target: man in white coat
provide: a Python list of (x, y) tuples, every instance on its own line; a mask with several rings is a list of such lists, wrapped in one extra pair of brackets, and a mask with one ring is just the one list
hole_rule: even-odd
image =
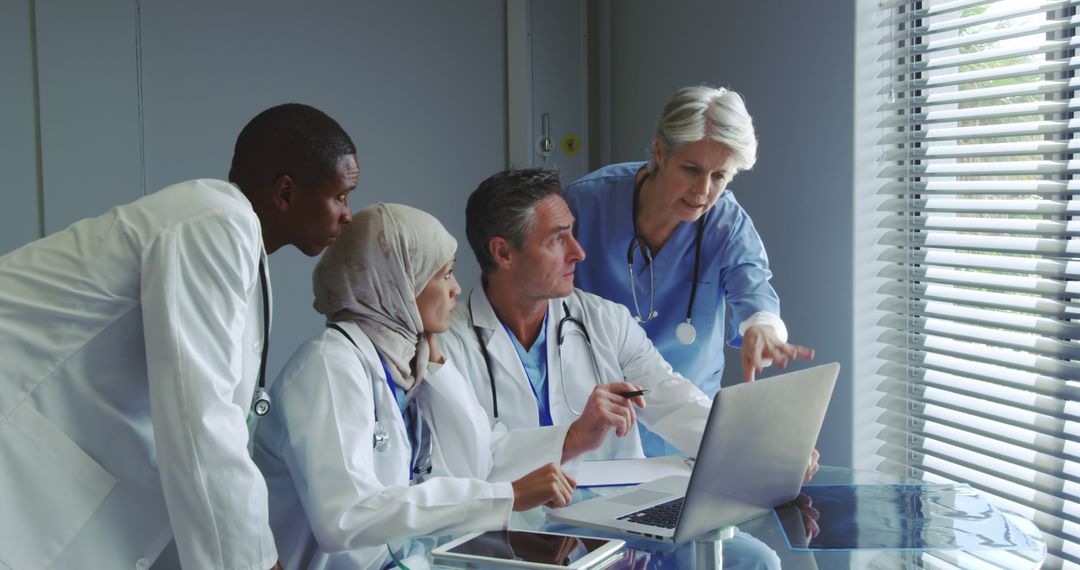
[[(590, 408), (607, 400), (623, 403), (627, 388), (645, 390), (645, 395), (633, 397), (641, 420), (687, 455), (696, 455), (712, 401), (666, 362), (625, 307), (573, 287), (575, 265), (586, 256), (573, 234), (574, 217), (561, 196), (558, 173), (541, 169), (503, 171), (488, 178), (470, 195), (466, 209), (466, 235), (482, 269), (482, 286), (472, 290), (464, 306), (454, 313), (444, 350), (470, 382), (492, 422), (512, 429), (571, 424)], [(601, 446), (583, 455), (586, 460), (643, 457), (637, 430), (625, 430), (618, 426)], [(806, 478), (817, 470), (815, 453)]]
[[(466, 234), (483, 272), (482, 287), (473, 288), (464, 307), (455, 313), (445, 351), (472, 383), (478, 399), (493, 422), (514, 429), (573, 423), (593, 401), (626, 402), (622, 394), (637, 388), (647, 392), (632, 399), (641, 407), (622, 407), (631, 413), (630, 423), (639, 418), (690, 456), (696, 453), (712, 401), (694, 385), (671, 369), (624, 307), (574, 288), (574, 267), (586, 255), (572, 234), (574, 219), (561, 195), (558, 175), (550, 171), (533, 169), (504, 171), (485, 180), (469, 198), (466, 210)], [(643, 457), (637, 429), (618, 429), (610, 433), (602, 446), (583, 455), (586, 460)]]
[(0, 502), (0, 567), (16, 569), (65, 568), (148, 568), (174, 535), (184, 568), (266, 569), (276, 565), (277, 553), (268, 522), (266, 485), (247, 452), (253, 393), (264, 372), (270, 301), (264, 256), (289, 243), (312, 257), (322, 251), (351, 219), (347, 195), (357, 184), (358, 168), (353, 142), (333, 119), (312, 107), (289, 103), (266, 110), (253, 119), (238, 136), (228, 182), (206, 179), (180, 183), (72, 226), (0, 257)]
[[(586, 255), (573, 234), (574, 217), (560, 194), (561, 185), (556, 172), (540, 169), (506, 170), (486, 179), (470, 196), (466, 208), (466, 235), (482, 269), (482, 286), (472, 289), (465, 306), (454, 312), (449, 333), (444, 336), (444, 351), (468, 380), (492, 422), (513, 430), (548, 425), (566, 425), (591, 412), (590, 407), (601, 405), (617, 413), (620, 409), (629, 411), (628, 424), (610, 432), (602, 445), (582, 455), (584, 459), (644, 458), (638, 429), (628, 429), (636, 418), (631, 407), (614, 405), (629, 396), (627, 387), (645, 390), (644, 398), (632, 395), (643, 423), (689, 456), (696, 455), (712, 402), (702, 391), (671, 368), (624, 306), (574, 288), (574, 268)], [(724, 569), (779, 568), (777, 555), (754, 537), (738, 532), (724, 543)], [(807, 469), (807, 481), (818, 469), (816, 451)]]

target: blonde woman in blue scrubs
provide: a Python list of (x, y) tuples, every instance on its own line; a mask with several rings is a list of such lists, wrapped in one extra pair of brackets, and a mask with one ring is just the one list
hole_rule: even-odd
[[(750, 381), (771, 363), (783, 368), (791, 358), (812, 358), (813, 350), (787, 342), (787, 329), (780, 317), (779, 298), (769, 282), (771, 275), (764, 246), (748, 214), (727, 187), (737, 172), (750, 169), (756, 161), (757, 142), (751, 118), (740, 95), (726, 89), (701, 86), (680, 89), (666, 105), (658, 122), (648, 161), (608, 165), (567, 186), (564, 196), (577, 220), (577, 238), (589, 256), (577, 265), (576, 286), (627, 306), (667, 361), (711, 397), (719, 390), (724, 366), (723, 344), (739, 348), (744, 381)], [(651, 456), (678, 453), (658, 436), (643, 431), (644, 452)]]

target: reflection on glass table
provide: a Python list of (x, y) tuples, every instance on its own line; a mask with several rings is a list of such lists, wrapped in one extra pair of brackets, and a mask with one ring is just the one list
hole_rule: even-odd
[[(514, 528), (551, 531), (588, 536), (621, 538), (627, 542), (625, 556), (613, 568), (640, 570), (678, 568), (688, 569), (725, 568), (841, 569), (845, 568), (894, 570), (923, 568), (944, 569), (990, 568), (1017, 569), (1038, 568), (1045, 557), (1046, 549), (1041, 533), (1034, 524), (1013, 513), (1004, 513), (1013, 537), (1015, 547), (987, 549), (976, 543), (962, 541), (951, 547), (925, 550), (859, 549), (808, 550), (791, 547), (776, 515), (771, 511), (731, 528), (722, 529), (681, 545), (671, 545), (593, 530), (575, 528), (547, 522), (542, 509), (516, 514), (511, 524)], [(918, 483), (879, 473), (824, 466), (809, 486), (850, 485), (892, 485)], [(429, 549), (454, 537), (427, 538), (394, 546), (396, 553), (411, 570), (433, 567)], [(798, 519), (808, 540), (821, 535), (830, 523), (804, 498), (802, 504), (797, 506)], [(575, 502), (601, 494), (604, 489), (583, 489), (575, 493)], [(945, 491), (936, 499), (943, 505), (952, 504), (949, 492)], [(874, 516), (891, 517), (878, 511)], [(386, 561), (394, 567), (388, 555)], [(440, 560), (437, 567), (445, 567)]]
[(969, 486), (924, 484), (840, 485), (818, 485), (806, 486), (796, 500), (777, 508), (774, 513), (782, 527), (789, 547), (795, 550), (989, 550), (997, 549), (1018, 550), (1032, 549), (1036, 545), (1012, 521)]
[[(969, 538), (955, 538), (966, 534), (973, 520), (956, 525), (960, 530), (949, 539), (940, 527), (938, 536), (923, 535), (928, 544), (937, 548), (901, 550), (888, 548), (913, 547), (913, 543), (903, 545), (895, 543), (895, 537), (886, 538), (878, 547), (855, 550), (797, 550), (789, 547), (788, 540), (773, 514), (740, 524), (739, 528), (770, 546), (778, 555), (784, 568), (864, 568), (879, 569), (934, 568), (980, 568), (1025, 569), (1038, 568), (1047, 554), (1041, 533), (1034, 524), (1013, 513), (1004, 513), (1004, 521), (1021, 536), (1011, 537), (1016, 547), (992, 549)], [(831, 467), (823, 468), (808, 487), (843, 485), (893, 485), (919, 483), (914, 481), (905, 481), (891, 475)], [(809, 542), (829, 529), (830, 521), (803, 498), (804, 504), (799, 513)], [(911, 513), (902, 516), (894, 506), (883, 510), (880, 505), (868, 516), (880, 516), (886, 528), (891, 521), (898, 527), (911, 526)], [(968, 498), (971, 491), (961, 488), (956, 495), (945, 490), (937, 494), (943, 508), (960, 496)], [(875, 538), (867, 536), (865, 543), (858, 540), (852, 541), (869, 546)], [(951, 540), (960, 542), (954, 548), (946, 544)], [(885, 521), (893, 516), (909, 520)], [(846, 525), (851, 521), (841, 521), (840, 525)]]

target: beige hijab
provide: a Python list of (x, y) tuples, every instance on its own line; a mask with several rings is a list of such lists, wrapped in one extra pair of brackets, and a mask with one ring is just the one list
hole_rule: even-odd
[(394, 383), (408, 390), (421, 383), (429, 355), (429, 347), (423, 336), (423, 326), (416, 299), (436, 272), (454, 256), (458, 243), (434, 216), (417, 209), (399, 204), (377, 203), (356, 213), (334, 244), (327, 249), (316, 266), (313, 276), (315, 310), (326, 316), (328, 322), (353, 321), (364, 331), (386, 361)]

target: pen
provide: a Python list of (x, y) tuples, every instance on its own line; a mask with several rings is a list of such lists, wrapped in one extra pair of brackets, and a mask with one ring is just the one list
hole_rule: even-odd
[(644, 395), (649, 390), (637, 390), (635, 391), (631, 391), (621, 392), (617, 394), (620, 396), (626, 398), (631, 398)]

